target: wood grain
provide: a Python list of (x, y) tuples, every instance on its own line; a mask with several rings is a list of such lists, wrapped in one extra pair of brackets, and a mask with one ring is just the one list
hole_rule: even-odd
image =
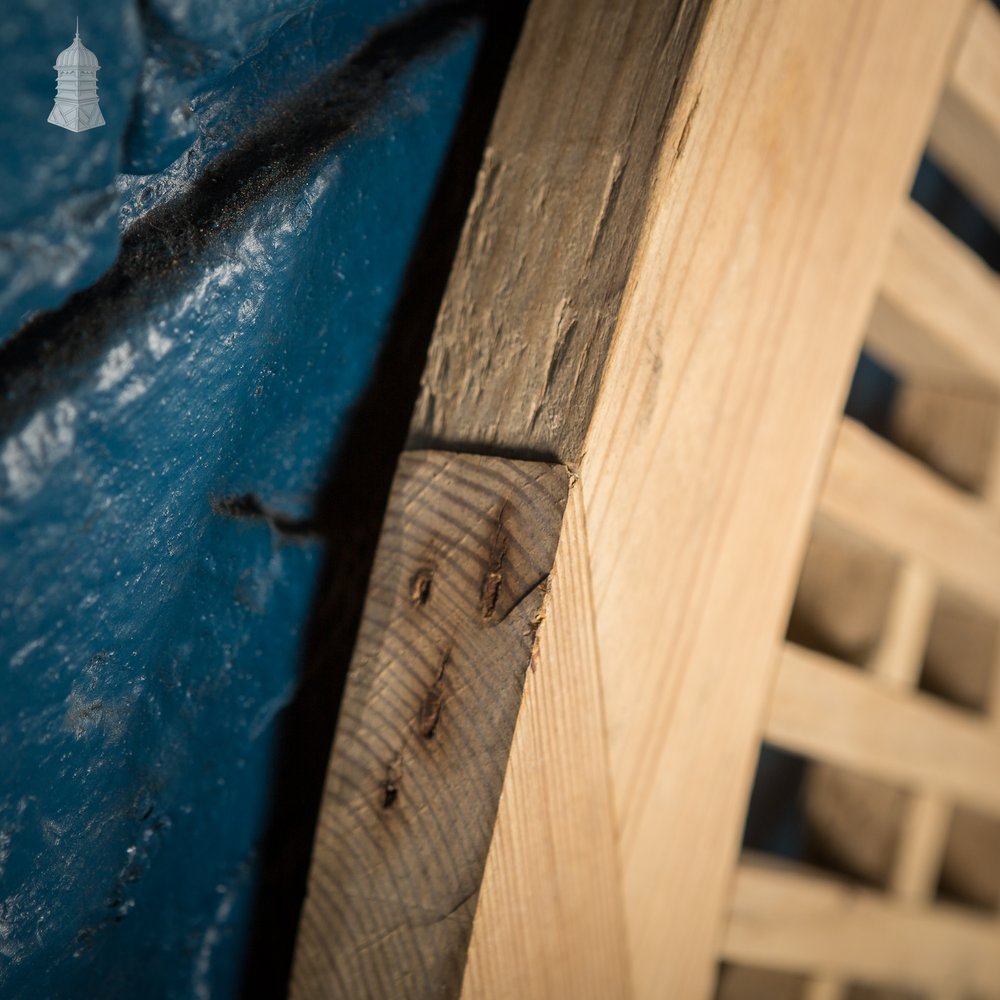
[(997, 947), (1000, 924), (996, 918), (942, 907), (934, 909), (897, 904), (884, 896), (753, 857), (741, 863), (734, 885), (731, 914), (721, 951), (728, 959), (794, 972), (808, 972), (816, 969), (835, 970), (846, 978), (924, 990), (956, 990), (961, 995), (973, 995), (986, 999), (1000, 997), (1000, 951)]
[[(449, 477), (424, 471), (420, 504), (394, 496), (337, 739), (296, 967), (299, 996), (452, 996), (460, 981), (465, 943), (474, 934), (465, 988), (470, 996), (525, 995), (560, 995), (560, 971), (581, 962), (571, 995), (621, 995), (703, 997), (711, 987), (721, 924), (777, 649), (825, 458), (888, 247), (894, 213), (910, 181), (967, 5), (889, 0), (807, 5), (795, 0), (535, 1), (510, 73), (433, 340), (408, 445), (566, 462), (580, 475), (578, 507), (565, 530), (566, 590), (549, 605), (534, 659), (553, 682), (531, 679), (504, 785), (504, 805), (485, 860), (533, 635), (482, 621), (498, 586), (495, 477), (525, 463), (483, 459), (461, 488), (495, 498), (456, 509)], [(452, 600), (433, 608), (441, 567), (424, 586), (425, 536), (455, 531), (451, 544), (474, 569), (441, 580)], [(609, 841), (619, 849), (624, 920), (618, 917)], [(547, 923), (565, 918), (577, 937), (564, 946)], [(447, 726), (462, 734), (463, 754), (445, 754)], [(612, 789), (599, 782), (605, 725)], [(459, 635), (460, 674), (442, 636)], [(487, 875), (474, 931), (469, 926), (485, 863)], [(607, 899), (607, 919), (580, 911)], [(435, 451), (413, 460), (436, 467)], [(463, 701), (447, 685), (460, 676)], [(516, 615), (538, 606), (529, 594)], [(579, 785), (565, 784), (576, 762)], [(593, 830), (579, 828), (592, 808)]]
[(538, 0), (532, 2), (487, 146), (477, 186), (430, 349), (411, 428), (409, 447), (441, 447), (578, 461), (664, 148), (679, 153), (684, 132), (677, 125), (676, 104), (709, 0)]
[(978, 809), (1000, 816), (1000, 745), (989, 723), (924, 694), (896, 694), (874, 683), (862, 672), (815, 653), (788, 645), (781, 654), (777, 680), (766, 723), (766, 738), (781, 747), (901, 786), (933, 791), (964, 801)]
[(446, 997), (457, 995), (509, 749), (561, 526), (569, 476), (563, 466), (430, 452), (403, 454), (398, 467), (371, 578), (363, 622), (346, 685), (325, 791), (293, 976), (292, 993), (299, 998)]
[(931, 153), (996, 222), (1000, 225), (1000, 12), (987, 0), (978, 0), (932, 129), (929, 142)]
[(701, 998), (711, 990), (718, 934), (737, 852), (775, 658), (833, 430), (877, 289), (897, 211), (912, 177), (945, 76), (950, 45), (961, 25), (965, 5), (901, 0), (828, 4), (739, 1), (712, 7), (678, 104), (674, 137), (667, 142), (580, 471), (588, 515), (600, 660), (604, 683), (636, 996)]
[(931, 624), (937, 590), (934, 575), (921, 559), (911, 558), (903, 561), (898, 572), (880, 640), (869, 668), (874, 676), (897, 690), (912, 690), (918, 683)]
[(631, 996), (616, 828), (610, 784), (587, 549), (587, 532), (580, 488), (571, 489), (543, 621), (539, 629), (535, 671), (529, 671), (474, 926), (462, 994), (465, 1000), (540, 998), (547, 1000), (609, 1000)]

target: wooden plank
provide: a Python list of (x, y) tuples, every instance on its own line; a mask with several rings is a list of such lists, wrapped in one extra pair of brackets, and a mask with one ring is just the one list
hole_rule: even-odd
[(711, 989), (718, 932), (738, 847), (768, 688), (828, 447), (872, 304), (898, 206), (906, 193), (943, 82), (948, 50), (962, 19), (964, 4), (898, 2), (813, 3), (736, 1), (710, 11), (664, 155), (580, 471), (588, 513), (596, 609), (635, 987), (638, 997), (702, 997)]
[(347, 681), (326, 786), (294, 966), (292, 992), (297, 997), (437, 997), (457, 994), (508, 754), (569, 488), (564, 466), (428, 452), (403, 454), (397, 471), (366, 601), (364, 618)]
[(777, 680), (765, 727), (768, 740), (793, 751), (903, 786), (933, 791), (960, 799), (981, 810), (1000, 816), (1000, 742), (986, 721), (926, 695), (894, 693), (874, 683), (863, 673), (816, 653), (788, 645), (781, 654)]
[(985, 608), (1000, 613), (1000, 529), (995, 514), (980, 500), (962, 493), (915, 460), (907, 456), (854, 421), (845, 418), (840, 429), (820, 502), (822, 512), (895, 554), (923, 559), (940, 578)]
[(672, 153), (682, 133), (676, 122), (676, 105), (704, 15), (716, 0), (629, 0), (610, 4), (603, 0), (535, 0), (531, 6), (488, 143), (476, 190), (430, 349), (411, 429), (409, 447), (444, 447), (578, 461), (664, 148)]
[(929, 143), (932, 155), (968, 192), (996, 222), (1000, 225), (1000, 14), (988, 0), (978, 0), (931, 132)]
[(722, 952), (728, 960), (798, 972), (834, 968), (845, 978), (921, 989), (956, 990), (962, 994), (988, 998), (1000, 997), (1000, 920), (945, 907), (925, 908), (896, 904), (889, 898), (763, 860), (749, 859), (739, 865)]
[[(623, 881), (637, 996), (698, 996), (709, 988), (727, 875), (731, 872), (770, 670), (830, 426), (844, 392), (889, 236), (892, 209), (904, 195), (944, 72), (944, 53), (960, 17), (960, 7), (886, 0), (829, 6), (782, 0), (604, 3), (539, 0), (533, 4), (491, 139), (428, 361), (409, 443), (582, 463), (583, 503), (600, 514), (600, 532), (589, 537), (588, 554), (601, 571), (595, 606), (603, 683), (618, 716), (630, 697), (648, 746), (610, 734), (619, 826), (629, 834)], [(437, 944), (424, 926), (414, 946), (411, 899), (425, 880), (379, 895), (377, 919), (348, 927), (370, 886), (331, 891), (338, 878), (366, 878), (365, 866), (337, 860), (339, 830), (380, 830), (383, 812), (352, 826), (350, 804), (333, 798), (324, 810), (311, 887), (326, 903), (309, 902), (299, 944), (299, 990), (417, 996), (433, 982), (442, 995), (454, 988), (463, 928)], [(501, 907), (483, 911), (483, 941), (507, 908), (539, 926), (551, 913), (512, 891)], [(421, 822), (466, 825), (469, 802), (441, 796), (420, 813)], [(500, 833), (490, 863), (512, 872), (518, 864), (515, 841)], [(677, 671), (694, 682), (667, 733), (655, 730), (671, 713)], [(444, 900), (421, 906), (424, 919), (474, 892), (471, 875)], [(694, 781), (708, 752), (722, 761), (717, 782)], [(694, 470), (696, 489), (676, 503), (675, 481)], [(506, 763), (508, 739), (496, 738), (489, 771)], [(513, 797), (527, 770), (511, 766), (504, 795)], [(752, 550), (763, 568), (730, 565), (735, 553)], [(404, 872), (375, 851), (369, 872)], [(575, 733), (586, 698), (562, 722), (562, 733)], [(380, 780), (402, 798), (403, 788), (383, 761)], [(627, 802), (629, 788), (643, 789), (648, 810)], [(494, 664), (510, 654), (490, 646), (483, 660)], [(770, 497), (779, 465), (783, 485), (777, 506)], [(488, 726), (471, 701), (465, 709), (478, 727)], [(677, 798), (670, 793), (675, 775), (689, 775)], [(421, 846), (404, 870), (421, 871)], [(689, 661), (691, 627), (702, 637)], [(592, 405), (602, 378), (603, 411)], [(664, 566), (677, 575), (664, 592)], [(733, 595), (733, 615), (720, 613)]]
[(932, 618), (936, 593), (935, 579), (926, 564), (917, 559), (906, 559), (899, 568), (881, 638), (870, 665), (871, 672), (887, 684), (899, 690), (911, 689), (917, 685)]
[(903, 823), (896, 862), (892, 876), (892, 889), (900, 899), (914, 903), (925, 902), (933, 898), (941, 868), (952, 812), (950, 803), (935, 792), (918, 792), (913, 797)]
[(477, 911), (462, 993), (465, 1000), (495, 1000), (500, 997), (608, 999), (631, 996), (615, 824), (607, 770), (608, 763), (581, 490), (572, 488), (553, 570), (545, 617), (538, 634), (537, 669), (529, 672)]
[[(919, 206), (909, 201), (904, 205), (867, 335), (867, 347), (874, 356), (905, 378), (938, 386), (956, 386), (995, 395), (1000, 387), (1000, 278), (985, 263)], [(1000, 177), (1000, 160), (995, 169)]]

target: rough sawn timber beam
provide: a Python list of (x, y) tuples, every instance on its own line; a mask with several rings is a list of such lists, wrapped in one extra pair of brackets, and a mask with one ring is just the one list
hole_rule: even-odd
[[(578, 461), (665, 142), (679, 142), (675, 108), (708, 3), (685, 0), (534, 0), (503, 93), (432, 344), (407, 448), (542, 459), (563, 470)], [(616, 997), (628, 995), (626, 944), (597, 665), (582, 506), (572, 500), (559, 548), (549, 608), (558, 608), (557, 621), (541, 627), (534, 659), (545, 681), (529, 692), (522, 728), (512, 771), (530, 776), (505, 798), (526, 811), (546, 810), (550, 822), (524, 827), (508, 809), (497, 830), (512, 878), (488, 872), (482, 905), (486, 925), (503, 924), (469, 971), (469, 991), (494, 997), (518, 985), (526, 996)], [(413, 866), (403, 884), (388, 877), (398, 858), (411, 857), (412, 830), (401, 822), (393, 839), (381, 842), (382, 876), (353, 862), (336, 776), (356, 730), (386, 728), (371, 710), (363, 720), (348, 714), (353, 688), (372, 683), (359, 640), (337, 729), (297, 946), (292, 991), (293, 997), (448, 997), (459, 993), (475, 899), (432, 930), (409, 918), (408, 898), (418, 891), (446, 900), (437, 871)], [(466, 825), (468, 808), (452, 796), (421, 804), (446, 827)], [(523, 678), (523, 664), (498, 647), (481, 668)], [(393, 670), (382, 670), (378, 682), (388, 690), (406, 685), (408, 669), (402, 658)], [(435, 962), (433, 975), (413, 976), (415, 953)], [(382, 825), (376, 791), (367, 798), (369, 826)], [(510, 748), (510, 732), (491, 763), (503, 775)], [(380, 550), (372, 580), (401, 570), (380, 565), (390, 550)], [(487, 839), (476, 872), (470, 858), (468, 888), (486, 866)], [(416, 808), (400, 781), (399, 813)], [(476, 789), (498, 807), (500, 785)], [(344, 928), (350, 919), (370, 926), (364, 937)], [(442, 727), (457, 708), (444, 694)], [(366, 605), (362, 635), (377, 611)]]
[(366, 599), (365, 612), (346, 685), (328, 774), (293, 976), (293, 995), (324, 997), (431, 997), (455, 995), (460, 985), (471, 922), (493, 829), (510, 745), (558, 539), (570, 478), (565, 466), (440, 452), (404, 453), (396, 473)]
[(678, 119), (693, 109), (681, 157), (664, 156), (579, 471), (587, 517), (599, 660), (602, 675), (635, 996), (701, 998), (710, 994), (767, 702), (815, 503), (900, 206), (909, 188), (967, 8), (963, 3), (858, 0), (833, 4), (778, 0), (713, 5), (681, 97)]
[[(376, 672), (365, 649), (389, 626), (374, 600), (378, 578), (407, 580), (408, 563), (381, 548), (334, 747), (297, 952), (293, 997), (413, 997), (706, 996), (711, 986), (748, 790), (780, 636), (822, 471), (899, 205), (911, 178), (966, 6), (926, 0), (858, 0), (837, 5), (770, 0), (688, 3), (534, 0), (507, 82), (434, 336), (408, 447), (540, 460), (539, 467), (576, 473), (533, 652), (516, 733), (492, 742), (491, 770), (506, 774), (504, 786), (473, 782), (476, 792), (407, 799), (419, 773), (407, 759), (398, 781), (384, 758), (406, 727), (419, 729), (431, 694), (442, 727), (469, 734), (488, 722), (484, 707), (437, 689), (433, 668), (411, 684), (405, 644)], [(473, 818), (480, 824), (494, 792), (495, 831), (490, 849), (453, 885), (430, 863)], [(361, 809), (346, 817), (340, 778), (359, 728), (376, 733)], [(354, 687), (407, 705), (397, 719), (356, 712)], [(525, 677), (522, 648), (513, 655), (496, 646), (481, 667)], [(392, 512), (455, 529), (426, 496)], [(443, 831), (428, 849), (406, 809)], [(483, 513), (469, 508), (458, 522), (474, 535)], [(386, 839), (368, 856), (358, 854), (357, 837)], [(480, 588), (494, 564), (480, 552)], [(475, 753), (458, 739), (449, 752)]]

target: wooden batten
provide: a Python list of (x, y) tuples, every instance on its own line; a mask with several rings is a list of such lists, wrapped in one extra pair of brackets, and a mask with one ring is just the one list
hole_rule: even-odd
[(902, 212), (867, 335), (867, 348), (888, 367), (912, 382), (976, 393), (994, 399), (1000, 392), (1000, 278), (979, 258), (915, 203), (907, 202)]
[(795, 1), (713, 6), (680, 105), (685, 137), (678, 157), (668, 143), (580, 471), (587, 510), (599, 648), (607, 712), (611, 769), (620, 827), (625, 905), (636, 997), (705, 997), (712, 988), (719, 927), (725, 913), (775, 660), (829, 446), (876, 292), (898, 210), (911, 181), (966, 9), (962, 4), (869, 3), (815, 4)]
[(908, 906), (872, 892), (764, 860), (749, 858), (741, 863), (735, 879), (730, 917), (721, 950), (728, 960), (805, 973), (837, 974), (844, 978), (926, 991), (955, 990), (960, 994), (994, 998), (1000, 995), (1000, 951), (996, 944), (1000, 929), (997, 918), (953, 909)]
[(1000, 120), (1000, 12), (987, 0), (977, 0), (974, 12), (966, 32), (931, 132), (929, 143), (932, 155), (1000, 226)]
[(1000, 526), (993, 511), (983, 500), (967, 495), (853, 420), (845, 419), (841, 425), (820, 501), (820, 511), (896, 555), (920, 558), (937, 576), (986, 609), (1000, 613)]
[(985, 812), (1000, 816), (1000, 744), (990, 723), (926, 695), (895, 693), (873, 683), (863, 672), (807, 650), (788, 645), (781, 654), (776, 684), (765, 728), (767, 739), (790, 750), (905, 787), (921, 788), (964, 801)]
[(442, 447), (554, 458), (572, 465), (578, 463), (640, 237), (651, 210), (655, 177), (667, 148), (676, 149), (684, 130), (677, 110), (705, 13), (718, 5), (714, 0), (535, 0), (530, 7), (487, 146), (475, 193), (430, 349), (411, 426), (409, 447)]
[(536, 653), (536, 669), (529, 672), (477, 911), (462, 994), (464, 1000), (494, 1000), (498, 997), (604, 1000), (632, 997), (615, 824), (611, 792), (588, 558), (587, 530), (580, 488), (571, 489)]
[[(533, 1), (498, 112), (433, 340), (387, 517), (333, 751), (297, 951), (293, 997), (319, 997), (706, 997), (711, 989), (746, 803), (798, 566), (846, 390), (890, 246), (894, 222), (926, 135), (967, 6), (927, 0), (862, 0), (822, 5), (793, 0)], [(931, 576), (957, 576), (994, 607), (993, 584), (937, 551), (918, 554)], [(961, 541), (971, 513), (934, 494), (935, 509)], [(912, 675), (914, 654), (897, 638), (893, 672)], [(899, 613), (904, 625), (922, 591), (918, 574)], [(831, 506), (835, 519), (854, 502), (850, 489)]]

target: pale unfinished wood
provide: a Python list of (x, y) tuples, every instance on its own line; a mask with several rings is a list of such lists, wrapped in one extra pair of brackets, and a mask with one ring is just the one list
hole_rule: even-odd
[[(933, 574), (921, 560), (911, 558), (902, 563), (881, 645), (872, 663), (872, 674), (899, 692), (912, 691), (918, 683), (937, 593)], [(901, 899), (911, 902), (928, 901), (933, 895), (940, 871), (951, 815), (951, 803), (937, 793), (918, 790), (912, 794), (903, 814), (890, 881), (893, 892)], [(854, 836), (860, 840), (865, 836), (860, 825), (856, 825)]]
[(636, 260), (581, 470), (587, 509), (613, 778), (621, 827), (625, 901), (637, 996), (701, 998), (710, 990), (719, 927), (737, 851), (768, 687), (836, 411), (841, 406), (874, 296), (896, 211), (910, 182), (944, 76), (949, 46), (962, 20), (965, 5), (909, 2), (816, 4), (777, 0), (712, 8), (679, 103), (676, 140), (667, 144), (643, 243)]
[[(637, 997), (702, 996), (708, 989), (773, 658), (824, 454), (871, 303), (893, 212), (909, 182), (964, 6), (904, 0), (808, 6), (793, 0), (618, 5), (539, 0), (532, 8), (493, 133), (430, 354), (409, 442), (582, 463), (582, 498), (595, 526), (587, 544), (593, 571), (598, 654), (610, 715), (609, 742), (621, 839), (628, 943)], [(353, 804), (327, 794), (296, 965), (298, 995), (451, 995), (482, 867), (477, 839), (459, 894), (438, 892), (443, 880), (408, 841), (382, 843), (382, 812), (352, 822)], [(558, 901), (532, 908), (529, 880), (510, 876), (474, 933), (515, 948), (516, 937), (489, 929), (526, 913), (528, 937), (558, 910)], [(426, 798), (419, 823), (475, 828), (497, 808), (494, 790), (484, 782), (472, 796)], [(490, 750), (463, 755), (457, 766), (505, 767), (509, 742), (506, 700), (499, 720), (482, 717), (482, 692), (459, 711)], [(418, 761), (368, 763), (365, 781), (400, 803)], [(405, 715), (411, 729), (444, 709), (436, 668), (409, 692)], [(405, 534), (407, 521), (479, 539), (480, 523), (424, 512), (421, 503), (385, 530)], [(495, 633), (481, 649), (483, 671), (519, 678), (524, 648), (506, 648)], [(509, 873), (528, 861), (512, 822), (499, 829), (488, 864)], [(393, 636), (376, 605), (367, 614), (357, 655)], [(332, 763), (358, 723), (350, 681)], [(552, 724), (573, 732), (591, 703), (585, 698), (558, 711)], [(484, 960), (477, 989), (502, 995), (504, 970)], [(505, 795), (514, 799), (530, 776), (517, 755), (507, 772)], [(488, 544), (480, 574), (480, 601), (496, 571)], [(461, 627), (462, 610), (448, 609), (440, 631)], [(596, 388), (603, 377), (602, 396), (582, 454)], [(621, 729), (626, 705), (635, 712), (634, 734)], [(545, 984), (545, 970), (530, 970), (523, 982)], [(356, 834), (374, 848), (354, 856)], [(525, 788), (519, 801), (538, 802), (540, 792)], [(369, 689), (376, 701), (400, 685)], [(423, 585), (409, 578), (411, 603)]]
[(820, 502), (822, 512), (895, 554), (922, 559), (943, 579), (987, 610), (1000, 611), (1000, 520), (980, 499), (966, 495), (853, 420), (845, 419), (841, 425)]
[(892, 889), (901, 900), (914, 903), (925, 902), (933, 898), (940, 872), (952, 814), (951, 805), (945, 798), (933, 792), (922, 791), (914, 794), (904, 820), (902, 833), (892, 877)]
[(835, 969), (844, 977), (917, 989), (956, 990), (984, 998), (1000, 997), (1000, 920), (944, 907), (930, 908), (908, 906), (866, 890), (862, 890), (764, 860), (747, 858), (738, 868), (722, 953), (729, 960), (806, 973), (814, 969)]
[(825, 977), (812, 981), (805, 991), (803, 1000), (845, 1000), (847, 993), (845, 986), (841, 980), (831, 977)]
[[(1000, 278), (975, 254), (914, 202), (905, 202), (867, 335), (867, 349), (894, 371), (911, 380), (939, 386), (956, 386), (995, 396), (1000, 386)], [(1000, 159), (995, 166), (1000, 177)]]
[(929, 142), (932, 155), (980, 205), (1000, 225), (1000, 12), (987, 0), (978, 0), (932, 129)]
[(1000, 745), (990, 724), (927, 695), (899, 695), (871, 682), (863, 673), (816, 653), (789, 645), (783, 649), (765, 729), (768, 740), (788, 749), (902, 786), (940, 792), (1000, 816)]
[(612, 1000), (631, 996), (615, 826), (610, 788), (583, 507), (579, 488), (571, 490), (546, 605), (546, 617), (539, 629), (535, 668), (528, 675), (476, 916), (462, 992), (466, 1000), (529, 998)]
[(458, 991), (509, 748), (558, 538), (568, 487), (568, 472), (563, 466), (433, 452), (403, 454), (395, 478), (368, 591), (363, 622), (347, 680), (325, 790), (293, 973), (292, 994), (304, 998), (429, 997), (454, 996)]
[(882, 681), (892, 687), (901, 690), (912, 689), (918, 681), (931, 622), (936, 594), (935, 578), (929, 567), (920, 559), (906, 559), (899, 569), (881, 638), (870, 666), (871, 672)]

